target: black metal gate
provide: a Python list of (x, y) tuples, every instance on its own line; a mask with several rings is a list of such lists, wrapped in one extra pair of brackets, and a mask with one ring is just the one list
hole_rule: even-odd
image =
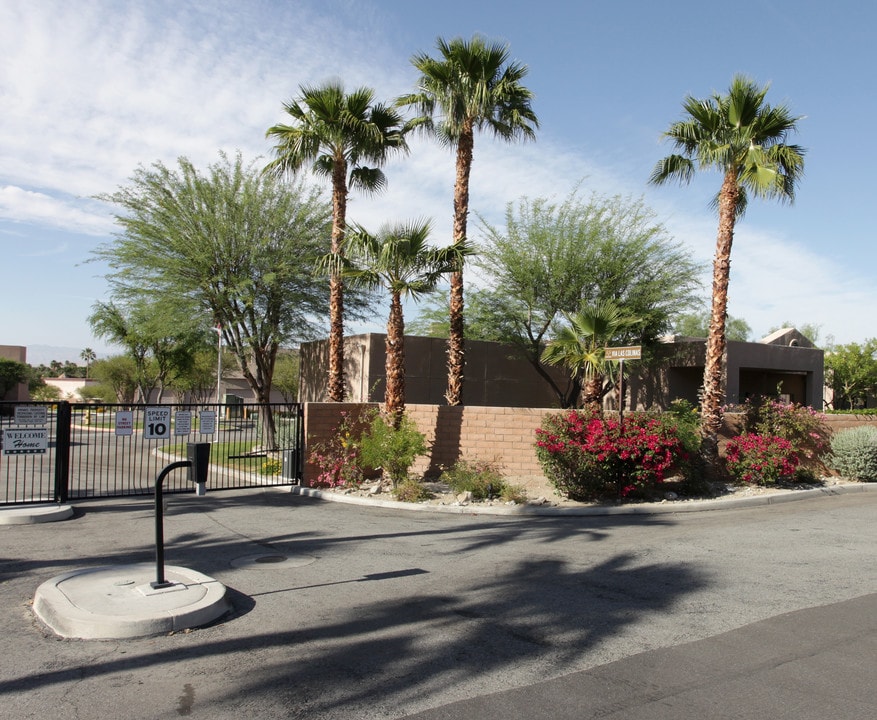
[[(67, 501), (73, 499), (153, 494), (157, 473), (168, 463), (185, 459), (188, 442), (209, 442), (211, 446), (210, 469), (207, 486), (211, 490), (295, 484), (301, 482), (304, 439), (302, 405), (294, 404), (180, 405), (109, 405), (29, 402), (25, 403), (0, 403), (0, 505)], [(193, 487), (181, 474), (168, 478), (164, 492), (188, 492)]]

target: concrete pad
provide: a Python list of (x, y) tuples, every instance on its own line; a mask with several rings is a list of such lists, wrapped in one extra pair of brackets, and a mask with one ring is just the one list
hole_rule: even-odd
[(73, 509), (71, 505), (47, 504), (0, 507), (0, 525), (17, 525), (53, 522), (67, 519), (73, 515)]
[(175, 566), (165, 566), (165, 578), (171, 586), (155, 589), (149, 584), (157, 579), (155, 564), (141, 564), (109, 566), (77, 570), (59, 575), (43, 583), (36, 591), (33, 608), (36, 614), (49, 628), (62, 637), (88, 639), (132, 638), (169, 633), (205, 625), (219, 618), (230, 610), (225, 586), (216, 580), (191, 569)]

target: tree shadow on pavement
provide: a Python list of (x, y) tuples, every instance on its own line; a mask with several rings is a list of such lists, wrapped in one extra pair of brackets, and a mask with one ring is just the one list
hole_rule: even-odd
[[(202, 703), (217, 704), (226, 713), (238, 704), (259, 705), (269, 717), (284, 711), (288, 717), (361, 717), (362, 708), (380, 708), (389, 716), (439, 703), (451, 692), (473, 695), (509, 687), (507, 676), (523, 663), (541, 668), (532, 681), (561, 674), (608, 638), (629, 632), (651, 614), (668, 612), (681, 597), (704, 586), (708, 580), (687, 564), (644, 564), (631, 555), (618, 554), (590, 567), (573, 567), (565, 561), (524, 559), (497, 568), (495, 575), (459, 587), (447, 582), (447, 592), (434, 591), (441, 578), (424, 585), (423, 592), (394, 596), (390, 588), (383, 597), (362, 604), (327, 606), (326, 621), (299, 622), (291, 611), (287, 630), (218, 638), (205, 631), (190, 634), (186, 645), (163, 649), (154, 640), (139, 653), (91, 660), (85, 674), (97, 682), (101, 677), (172, 665), (183, 677), (204, 673), (204, 664), (238, 658), (254, 671), (225, 675), (223, 693), (201, 698)], [(0, 693), (30, 691), (71, 680), (77, 673), (71, 668), (38, 669), (0, 683)], [(313, 601), (328, 603), (339, 599), (328, 586)], [(648, 650), (647, 640), (633, 636), (630, 640)]]

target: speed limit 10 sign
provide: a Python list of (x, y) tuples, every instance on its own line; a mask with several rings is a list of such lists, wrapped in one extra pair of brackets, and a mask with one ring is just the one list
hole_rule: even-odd
[(171, 412), (169, 407), (153, 407), (145, 409), (145, 413), (143, 435), (144, 439), (163, 439), (170, 436), (170, 424)]

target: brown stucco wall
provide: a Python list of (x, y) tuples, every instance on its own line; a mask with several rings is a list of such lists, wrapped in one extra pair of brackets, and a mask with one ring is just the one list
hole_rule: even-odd
[[(790, 327), (758, 342), (727, 342), (727, 404), (741, 403), (749, 396), (774, 395), (779, 384), (791, 400), (821, 410), (823, 406), (823, 352), (797, 331)], [(517, 347), (493, 342), (467, 341), (463, 402), (465, 406), (550, 408), (560, 406), (556, 394)], [(706, 342), (704, 338), (674, 336), (650, 350), (653, 356), (648, 363), (630, 363), (625, 405), (628, 409), (666, 409), (671, 401), (682, 398), (697, 405), (699, 388), (702, 384)], [(355, 402), (382, 402), (385, 389), (385, 335), (379, 332), (345, 337), (345, 363), (346, 399)], [(446, 387), (446, 339), (405, 336), (406, 398), (414, 404), (443, 404)], [(325, 402), (327, 398), (327, 340), (302, 344), (300, 402)], [(542, 366), (558, 387), (566, 391), (569, 380), (567, 373), (558, 368)], [(611, 390), (606, 403), (607, 409), (617, 409), (617, 395)]]
[[(749, 397), (776, 394), (777, 386), (782, 384), (782, 393), (788, 395), (791, 401), (807, 405), (818, 410), (823, 409), (824, 355), (822, 350), (815, 348), (798, 332), (790, 329), (779, 341), (800, 339), (799, 345), (781, 344), (777, 342), (746, 342), (728, 341), (726, 352), (726, 378), (725, 397), (728, 404), (741, 404)], [(706, 339), (701, 338), (678, 337), (655, 349), (656, 356), (654, 365), (641, 371), (634, 368), (629, 384), (628, 402), (630, 407), (640, 409), (664, 409), (674, 398), (686, 399), (694, 404), (698, 404), (698, 393), (703, 381)]]
[(877, 427), (877, 416), (869, 415), (839, 414), (837, 415), (826, 415), (826, 421), (832, 433), (838, 432), (839, 430), (866, 425), (872, 425)]
[[(506, 344), (481, 341), (467, 341), (463, 403), (467, 406), (553, 407), (558, 405), (555, 393), (518, 348)], [(417, 404), (442, 404), (447, 387), (446, 340), (439, 338), (405, 336), (405, 377), (407, 402)], [(369, 333), (345, 337), (345, 369), (346, 399), (355, 402), (383, 402), (385, 387), (385, 334)], [(301, 345), (301, 402), (325, 402), (328, 398), (327, 377), (328, 341), (318, 341)], [(545, 369), (560, 387), (566, 389), (567, 377), (563, 371), (550, 367)]]
[[(26, 347), (20, 346), (12, 346), (0, 345), (0, 357), (24, 364), (26, 364)], [(16, 402), (26, 401), (30, 399), (27, 383), (21, 383), (8, 392), (5, 397), (0, 397), (0, 400)]]

